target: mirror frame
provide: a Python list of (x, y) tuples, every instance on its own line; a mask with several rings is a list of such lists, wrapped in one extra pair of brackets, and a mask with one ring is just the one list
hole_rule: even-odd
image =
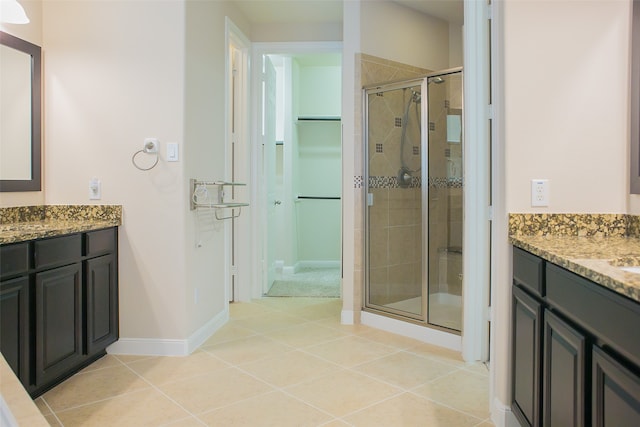
[(640, 0), (634, 0), (632, 3), (632, 26), (631, 31), (632, 35), (631, 42), (631, 70), (630, 117), (631, 130), (630, 128), (630, 194), (640, 194)]
[(4, 32), (0, 31), (0, 45), (4, 45), (25, 53), (31, 57), (31, 84), (32, 88), (31, 95), (31, 179), (21, 180), (4, 180), (0, 179), (0, 192), (12, 192), (41, 191), (41, 149), (42, 151), (41, 131), (41, 47)]

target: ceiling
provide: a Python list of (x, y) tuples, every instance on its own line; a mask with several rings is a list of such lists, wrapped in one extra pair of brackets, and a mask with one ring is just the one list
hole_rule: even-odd
[[(343, 0), (233, 0), (252, 23), (283, 23), (287, 22), (306, 23), (317, 23), (342, 22)], [(463, 0), (389, 0), (420, 12), (425, 13), (452, 23), (463, 24)], [(364, 1), (381, 1), (379, 0), (360, 0)]]

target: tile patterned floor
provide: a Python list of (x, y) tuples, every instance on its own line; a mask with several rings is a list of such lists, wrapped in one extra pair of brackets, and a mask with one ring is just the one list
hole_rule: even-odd
[(489, 426), (488, 373), (484, 364), (466, 365), (456, 353), (360, 325), (339, 325), (341, 301), (327, 298), (266, 298), (252, 303), (235, 303), (230, 306), (231, 320), (198, 350), (188, 357), (153, 357), (108, 355), (37, 399), (36, 403), (52, 426), (170, 426), (174, 427), (207, 426), (297, 426), (383, 426), (387, 427), (416, 426)]

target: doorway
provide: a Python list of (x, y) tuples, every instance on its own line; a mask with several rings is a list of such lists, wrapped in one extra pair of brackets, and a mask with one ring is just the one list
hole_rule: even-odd
[(258, 236), (262, 241), (259, 263), (262, 269), (257, 297), (341, 297), (341, 251), (342, 231), (341, 222), (342, 200), (341, 87), (341, 46), (332, 43), (321, 46), (295, 46), (283, 47), (257, 46), (254, 58), (261, 70), (258, 82), (260, 100), (257, 125), (260, 157), (255, 163), (258, 193), (263, 195), (258, 213), (262, 226)]

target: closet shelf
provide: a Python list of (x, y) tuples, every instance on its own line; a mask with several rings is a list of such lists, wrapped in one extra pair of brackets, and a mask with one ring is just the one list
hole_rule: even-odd
[(298, 116), (297, 121), (298, 123), (311, 122), (338, 122), (342, 121), (340, 116)]

